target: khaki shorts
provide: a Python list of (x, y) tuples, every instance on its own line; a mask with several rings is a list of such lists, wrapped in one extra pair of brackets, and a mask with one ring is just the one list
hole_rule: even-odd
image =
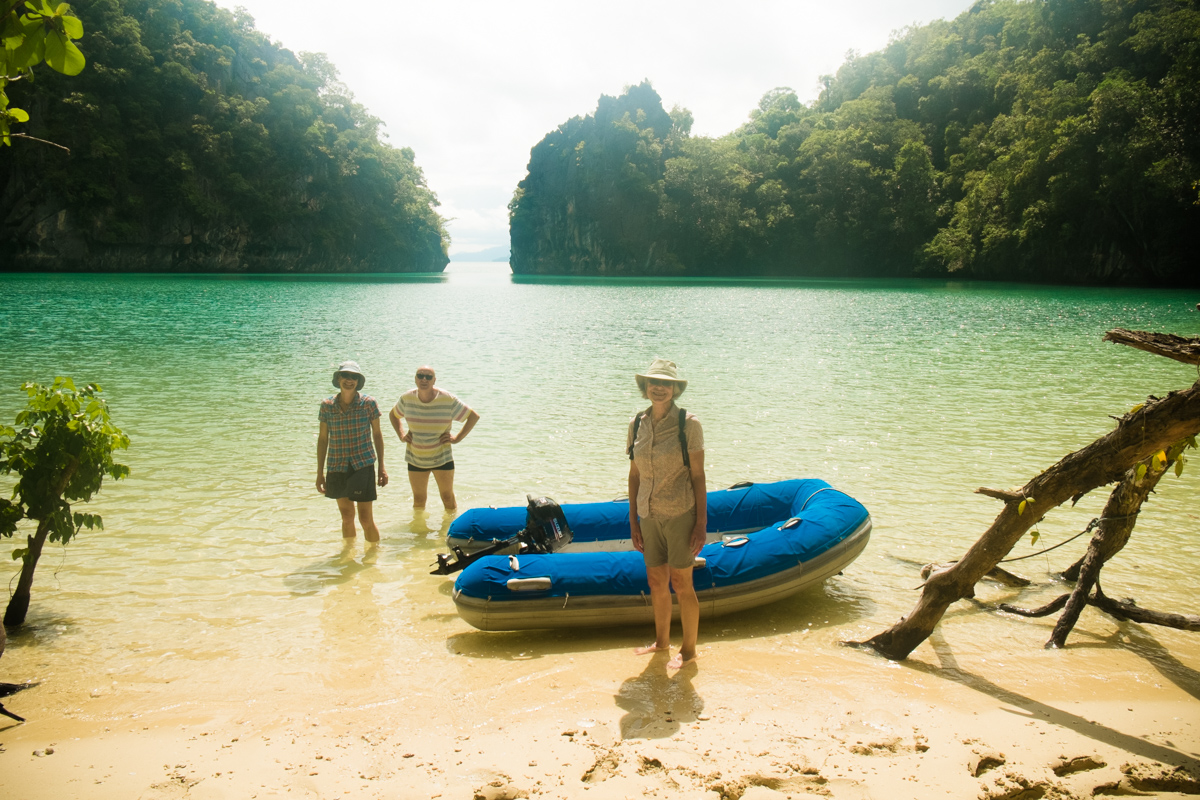
[(691, 534), (695, 526), (696, 514), (694, 510), (676, 517), (663, 520), (652, 518), (640, 518), (640, 526), (642, 531), (645, 563), (649, 569), (667, 564), (674, 569), (686, 569), (693, 566), (695, 557), (692, 553), (690, 544)]

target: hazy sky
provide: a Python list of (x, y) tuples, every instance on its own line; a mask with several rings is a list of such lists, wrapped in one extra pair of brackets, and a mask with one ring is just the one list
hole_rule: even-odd
[(649, 78), (669, 111), (675, 104), (693, 111), (695, 134), (712, 136), (728, 133), (744, 122), (763, 94), (777, 86), (791, 86), (806, 103), (817, 96), (819, 76), (835, 72), (849, 50), (868, 53), (885, 46), (891, 33), (908, 25), (957, 16), (971, 5), (971, 0), (824, 0), (745, 0), (741, 2), (622, 0), (582, 3), (535, 0), (441, 0), (434, 2), (319, 3), (311, 0), (217, 0), (224, 7), (244, 6), (255, 19), (257, 28), (288, 49), (326, 53), (357, 100), (384, 123), (390, 144), (411, 147), (449, 222), (453, 254), (508, 244), (507, 204), (527, 168), (530, 148), (567, 119), (592, 113), (601, 94), (617, 95), (627, 86)]

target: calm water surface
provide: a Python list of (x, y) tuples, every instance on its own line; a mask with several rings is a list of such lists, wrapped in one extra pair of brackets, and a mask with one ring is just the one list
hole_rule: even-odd
[[(624, 424), (643, 405), (632, 376), (657, 356), (674, 359), (691, 383), (681, 402), (705, 423), (709, 488), (794, 477), (822, 477), (865, 502), (877, 526), (869, 550), (842, 576), (789, 602), (706, 625), (701, 636), (751, 637), (778, 630), (825, 629), (828, 641), (873, 633), (912, 608), (921, 563), (954, 560), (987, 528), (1000, 506), (972, 492), (977, 486), (1014, 487), (1112, 428), (1111, 415), (1196, 380), (1196, 369), (1100, 341), (1113, 326), (1200, 335), (1195, 293), (922, 282), (616, 282), (514, 279), (503, 266), (454, 264), (445, 275), (419, 278), (241, 278), (186, 276), (0, 276), (0, 417), (9, 422), (23, 401), (18, 384), (64, 374), (102, 384), (116, 420), (131, 436), (130, 479), (106, 486), (94, 505), (107, 528), (43, 555), (27, 630), (11, 639), (4, 666), (80, 675), (114, 669), (168, 681), (208, 660), (301, 663), (334, 636), (384, 636), (397, 652), (439, 652), (469, 628), (455, 616), (445, 580), (426, 575), (450, 520), (433, 498), (424, 515), (411, 510), (401, 448), (385, 422), (386, 460), (394, 479), (375, 506), (384, 541), (379, 549), (341, 551), (336, 507), (314, 491), (317, 409), (338, 360), (357, 359), (368, 377), (366, 391), (389, 408), (423, 362), (436, 366), (440, 383), (478, 410), (483, 420), (455, 453), (460, 506), (523, 504), (526, 492), (572, 502), (615, 498), (625, 492)], [(1107, 590), (1151, 607), (1194, 611), (1200, 585), (1200, 458), (1182, 478), (1168, 477), (1143, 513), (1131, 544), (1105, 572)], [(1049, 577), (1083, 553), (1086, 539), (1010, 566), (1039, 583), (1023, 593), (981, 586), (981, 597), (1035, 604), (1064, 590)], [(977, 613), (959, 647), (982, 652), (1002, 642), (1036, 653), (1051, 625)], [(1081, 531), (1105, 500), (1101, 492), (1044, 520), (1036, 548), (1026, 537), (1012, 555), (1026, 555)], [(582, 650), (602, 642), (624, 647), (643, 633), (566, 633)], [(1157, 639), (1188, 661), (1200, 652), (1186, 635), (1163, 631)], [(1090, 611), (1079, 629), (1103, 637), (1112, 625)], [(368, 609), (341, 601), (348, 586), (372, 599)], [(536, 649), (542, 633), (493, 640)]]

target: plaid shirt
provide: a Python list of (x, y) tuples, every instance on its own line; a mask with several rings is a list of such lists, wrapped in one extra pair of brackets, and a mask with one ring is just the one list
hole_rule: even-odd
[(319, 413), (319, 420), (327, 425), (329, 437), (326, 465), (326, 472), (344, 472), (357, 470), (374, 463), (376, 459), (372, 436), (372, 422), (381, 416), (375, 398), (358, 393), (356, 400), (344, 411), (338, 403), (338, 394), (322, 401)]

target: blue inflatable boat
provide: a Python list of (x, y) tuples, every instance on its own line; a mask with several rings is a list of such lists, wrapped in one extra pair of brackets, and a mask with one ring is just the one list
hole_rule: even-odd
[[(809, 479), (742, 485), (708, 493), (708, 542), (695, 561), (694, 580), (703, 619), (731, 613), (783, 599), (844, 570), (867, 546), (873, 523), (864, 505), (821, 480)], [(643, 556), (632, 547), (628, 522), (628, 500), (561, 506), (574, 540), (557, 553), (485, 555), (466, 567), (455, 582), (453, 598), (460, 616), (475, 628), (490, 631), (653, 623)], [(457, 518), (448, 531), (449, 546), (470, 551), (513, 537), (526, 525), (526, 507), (470, 509)]]

